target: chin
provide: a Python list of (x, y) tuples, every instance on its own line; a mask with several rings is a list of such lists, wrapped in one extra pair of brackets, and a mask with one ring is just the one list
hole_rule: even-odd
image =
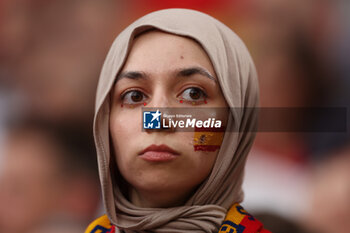
[(161, 192), (174, 190), (183, 188), (183, 182), (177, 180), (171, 179), (167, 179), (163, 177), (159, 177), (153, 176), (148, 178), (144, 177), (137, 180), (138, 181), (131, 182), (132, 186), (139, 190), (141, 190), (149, 192)]

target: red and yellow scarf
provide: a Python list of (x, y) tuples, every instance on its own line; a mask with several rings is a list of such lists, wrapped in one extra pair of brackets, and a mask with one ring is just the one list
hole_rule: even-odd
[[(263, 224), (243, 209), (243, 207), (236, 203), (231, 207), (226, 216), (220, 228), (218, 233), (271, 233), (271, 232), (263, 228)], [(115, 226), (112, 225), (105, 214), (91, 223), (86, 230), (85, 233), (115, 233)]]

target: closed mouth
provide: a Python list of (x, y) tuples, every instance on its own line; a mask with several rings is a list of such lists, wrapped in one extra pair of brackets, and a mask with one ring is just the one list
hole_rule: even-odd
[(137, 155), (141, 156), (139, 157), (147, 161), (156, 162), (161, 162), (168, 161), (172, 160), (176, 158), (181, 154), (168, 146), (164, 144), (158, 145), (152, 144), (146, 148)]

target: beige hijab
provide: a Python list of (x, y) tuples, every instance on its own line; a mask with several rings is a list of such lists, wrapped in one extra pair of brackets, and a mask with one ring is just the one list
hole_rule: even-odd
[[(105, 60), (98, 84), (94, 125), (94, 134), (98, 157), (99, 170), (105, 208), (107, 214), (112, 224), (117, 226), (119, 232), (217, 232), (228, 210), (233, 203), (241, 202), (243, 198), (243, 193), (241, 188), (246, 158), (254, 139), (254, 131), (257, 121), (256, 112), (249, 111), (244, 107), (258, 107), (258, 82), (255, 68), (249, 53), (244, 44), (236, 34), (219, 21), (205, 14), (196, 11), (184, 9), (168, 9), (151, 13), (137, 20), (123, 31), (115, 40)], [(153, 28), (177, 35), (190, 37), (202, 45), (211, 60), (226, 100), (231, 109), (226, 132), (218, 156), (211, 173), (184, 206), (169, 208), (144, 208), (138, 207), (129, 202), (121, 193), (120, 188), (114, 180), (116, 165), (111, 159), (109, 133), (109, 117), (110, 109), (109, 96), (116, 76), (122, 67), (126, 59), (134, 37), (139, 34)]]

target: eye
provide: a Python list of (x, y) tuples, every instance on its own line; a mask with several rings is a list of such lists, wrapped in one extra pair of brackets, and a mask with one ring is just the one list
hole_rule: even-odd
[(145, 93), (144, 95), (141, 91), (135, 90), (131, 90), (122, 95), (122, 99), (123, 103), (128, 104), (135, 104), (139, 103), (145, 99), (146, 98)]
[(192, 88), (187, 88), (187, 89), (183, 91), (181, 96), (184, 100), (193, 101), (204, 101), (207, 96), (207, 95), (204, 91), (199, 88), (195, 87), (190, 87)]

